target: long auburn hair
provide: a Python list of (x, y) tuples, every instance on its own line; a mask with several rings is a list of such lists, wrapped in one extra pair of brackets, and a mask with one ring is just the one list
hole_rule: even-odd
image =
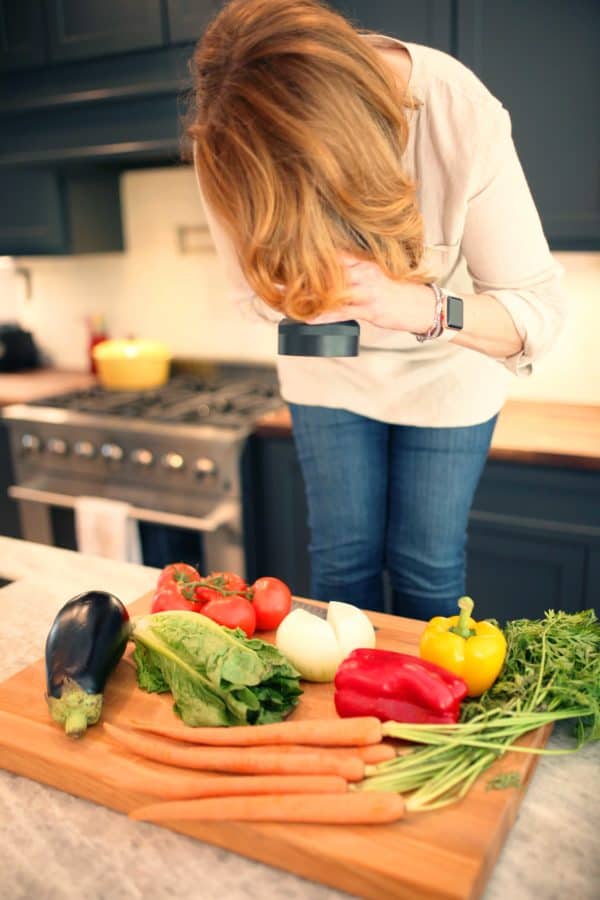
[(310, 318), (342, 304), (348, 293), (339, 251), (376, 263), (393, 280), (426, 281), (419, 268), (423, 253), (422, 220), (416, 204), (416, 185), (403, 171), (402, 159), (408, 137), (407, 110), (417, 104), (400, 92), (394, 76), (371, 45), (339, 14), (315, 0), (233, 0), (214, 18), (196, 47), (191, 64), (194, 83), (188, 137), (193, 141), (196, 170), (205, 198), (231, 238), (243, 272), (253, 291), (273, 308), (297, 319)]

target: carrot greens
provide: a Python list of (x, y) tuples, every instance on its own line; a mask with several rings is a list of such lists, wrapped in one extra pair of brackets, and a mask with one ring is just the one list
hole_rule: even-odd
[(513, 771), (501, 774), (489, 780), (486, 785), (486, 790), (502, 790), (510, 788), (519, 788), (522, 784), (521, 777), (518, 772)]
[[(388, 722), (383, 725), (384, 735), (425, 745), (387, 762), (366, 768), (368, 776), (358, 789), (411, 792), (406, 808), (421, 811), (435, 809), (457, 801), (464, 796), (480, 774), (505, 752), (536, 753), (542, 755), (559, 755), (572, 752), (587, 742), (600, 739), (600, 625), (593, 609), (576, 613), (548, 611), (542, 620), (521, 619), (508, 622), (504, 630), (507, 643), (506, 659), (498, 680), (481, 697), (463, 704), (460, 723), (452, 725), (419, 725)], [(576, 745), (568, 750), (553, 750), (517, 745), (513, 743), (532, 730), (561, 720), (574, 720)]]

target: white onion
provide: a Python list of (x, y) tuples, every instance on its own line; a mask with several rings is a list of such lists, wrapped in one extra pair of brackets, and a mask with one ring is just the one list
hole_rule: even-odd
[(328, 605), (327, 619), (335, 633), (338, 645), (343, 659), (351, 653), (354, 649), (375, 647), (376, 640), (373, 625), (365, 613), (359, 608), (347, 603), (332, 601)]
[(344, 658), (357, 648), (371, 648), (375, 646), (375, 631), (370, 621), (363, 611), (349, 604), (340, 602), (330, 602), (326, 620), (303, 609), (292, 610), (281, 622), (276, 635), (276, 646), (280, 651), (298, 671), (303, 679), (315, 682), (332, 682), (338, 667)]
[(280, 624), (276, 634), (276, 646), (280, 651), (298, 671), (303, 679), (315, 682), (332, 682), (342, 658), (333, 628), (327, 621), (302, 609), (296, 609), (289, 613)]

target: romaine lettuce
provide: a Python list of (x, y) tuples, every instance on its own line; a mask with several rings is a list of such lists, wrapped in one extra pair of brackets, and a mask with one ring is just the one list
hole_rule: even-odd
[(197, 613), (189, 611), (170, 611), (134, 618), (132, 637), (136, 645), (133, 657), (137, 667), (139, 686), (149, 692), (171, 692), (175, 701), (174, 710), (188, 726), (219, 726), (257, 724), (279, 721), (289, 714), (296, 705), (300, 694), (299, 674), (274, 646), (259, 639), (248, 639), (241, 629), (230, 630)]

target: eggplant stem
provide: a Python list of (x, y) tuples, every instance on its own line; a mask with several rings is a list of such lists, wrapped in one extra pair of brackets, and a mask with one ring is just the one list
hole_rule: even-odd
[(88, 723), (85, 711), (80, 709), (75, 709), (70, 711), (69, 711), (64, 722), (64, 726), (66, 735), (73, 738), (79, 738), (86, 732)]
[(63, 684), (60, 697), (47, 696), (47, 701), (50, 713), (53, 719), (64, 726), (66, 734), (72, 737), (79, 737), (85, 733), (87, 726), (97, 723), (101, 714), (103, 697), (102, 693), (94, 694), (87, 693), (73, 680), (66, 678)]

